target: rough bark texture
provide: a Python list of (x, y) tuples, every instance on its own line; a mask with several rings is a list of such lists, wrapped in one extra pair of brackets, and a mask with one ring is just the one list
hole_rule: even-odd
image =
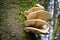
[(56, 17), (58, 13), (58, 8), (57, 10), (58, 6), (58, 0), (54, 0), (54, 8), (53, 19), (53, 24), (54, 30), (52, 34), (52, 40), (55, 40), (55, 37), (56, 35), (60, 24), (59, 23), (60, 19), (58, 18), (57, 20), (57, 17)]
[(24, 21), (26, 20), (23, 14), (24, 10), (26, 10), (33, 6), (35, 6), (35, 5), (37, 2), (37, 0), (0, 0), (0, 5), (1, 3), (0, 7), (1, 11), (0, 9), (0, 17), (1, 15), (0, 20), (0, 40), (38, 40), (36, 39), (35, 38), (35, 34), (31, 33), (25, 33), (24, 30), (25, 26), (24, 25)]
[(54, 8), (53, 19), (53, 27), (55, 25), (56, 21), (56, 16), (58, 13), (57, 6), (58, 8), (57, 2), (58, 4), (58, 0), (54, 0)]
[(55, 37), (58, 29), (60, 25), (60, 15), (59, 13), (57, 23), (55, 24), (53, 33), (52, 34), (52, 39), (50, 40), (55, 40)]

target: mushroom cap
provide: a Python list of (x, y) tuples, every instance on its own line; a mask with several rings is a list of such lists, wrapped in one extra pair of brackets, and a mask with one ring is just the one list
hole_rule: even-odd
[(40, 10), (44, 10), (44, 7), (42, 6), (40, 7), (33, 7), (28, 10), (24, 11), (24, 16), (26, 16), (27, 18), (28, 14), (30, 14), (32, 12)]
[(42, 29), (40, 29), (32, 27), (26, 27), (24, 30), (29, 33), (30, 32), (40, 34), (48, 34), (49, 32), (48, 33), (49, 28), (44, 29), (46, 28)]
[(50, 19), (50, 13), (46, 11), (42, 10), (38, 10), (38, 11), (33, 12), (28, 15), (27, 17), (28, 21), (30, 19), (40, 19), (45, 20)]
[(37, 28), (44, 28), (42, 26), (46, 25), (49, 26), (49, 24), (45, 21), (38, 19), (33, 19), (25, 21), (25, 26), (33, 26)]
[(26, 10), (24, 12), (24, 16), (27, 17), (27, 15), (31, 12)]

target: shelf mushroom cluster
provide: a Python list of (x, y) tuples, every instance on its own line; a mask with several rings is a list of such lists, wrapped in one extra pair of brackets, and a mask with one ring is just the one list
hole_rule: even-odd
[(49, 32), (48, 33), (49, 27), (49, 23), (45, 21), (49, 19), (50, 19), (50, 13), (44, 10), (46, 9), (44, 7), (40, 5), (41, 6), (35, 7), (33, 7), (28, 10), (24, 11), (24, 15), (27, 19), (27, 21), (25, 21), (25, 26), (28, 26), (24, 28), (26, 29), (23, 29), (27, 32), (30, 32), (40, 34), (48, 34)]

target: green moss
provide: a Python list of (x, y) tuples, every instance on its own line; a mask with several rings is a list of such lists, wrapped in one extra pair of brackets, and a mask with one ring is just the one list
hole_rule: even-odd
[(54, 40), (58, 29), (60, 24), (60, 15), (59, 13), (57, 23), (55, 24), (53, 33), (52, 34), (52, 39), (50, 40)]
[(20, 16), (19, 15), (20, 23), (20, 24), (24, 24), (24, 22), (26, 19), (24, 15), (23, 14), (25, 10), (27, 10), (32, 7), (36, 5), (37, 1), (38, 0), (20, 0), (16, 3), (19, 5), (20, 5), (20, 12), (18, 9)]

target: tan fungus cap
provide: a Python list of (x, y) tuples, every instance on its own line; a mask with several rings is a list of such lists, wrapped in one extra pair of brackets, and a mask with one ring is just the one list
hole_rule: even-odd
[(38, 10), (38, 11), (33, 12), (28, 15), (27, 17), (28, 21), (30, 19), (40, 19), (45, 20), (50, 19), (50, 13), (46, 11), (42, 10)]
[(50, 28), (44, 29), (39, 29), (31, 27), (27, 27), (24, 29), (26, 32), (30, 32), (40, 34), (45, 34), (45, 35), (49, 33), (48, 30)]
[(44, 24), (45, 25), (49, 26), (49, 24), (45, 21), (38, 19), (33, 19), (25, 21), (25, 26), (33, 26), (37, 28), (43, 28)]
[(27, 18), (28, 14), (30, 14), (32, 12), (40, 10), (44, 10), (44, 7), (42, 6), (40, 7), (33, 7), (28, 10), (24, 11), (24, 16), (26, 16)]

